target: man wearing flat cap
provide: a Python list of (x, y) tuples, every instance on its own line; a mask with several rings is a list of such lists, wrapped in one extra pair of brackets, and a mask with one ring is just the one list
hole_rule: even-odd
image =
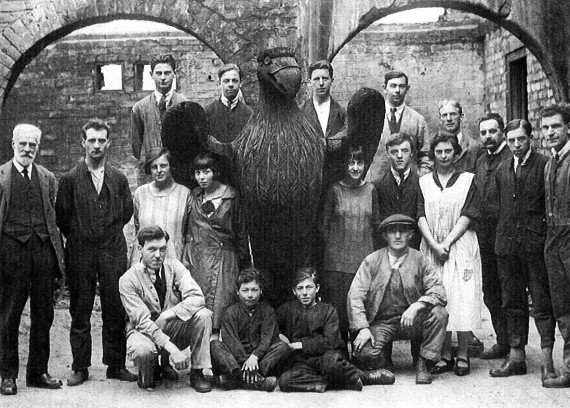
[(18, 360), (18, 337), (21, 316), (29, 295), (31, 324), (26, 381), (28, 387), (55, 389), (62, 387), (62, 382), (48, 374), (48, 363), (50, 352), (50, 329), (54, 319), (53, 302), (54, 279), (64, 272), (64, 258), (61, 238), (57, 229), (55, 211), (56, 180), (53, 174), (43, 167), (33, 163), (39, 147), (41, 132), (39, 128), (29, 124), (19, 124), (14, 128), (12, 142), (14, 158), (0, 167), (0, 372), (1, 378), (0, 395), (13, 395), (17, 394)]
[(399, 213), (386, 218), (380, 225), (380, 230), (388, 246), (372, 253), (365, 258), (355, 276), (348, 294), (347, 305), (350, 328), (356, 335), (353, 345), (355, 365), (364, 370), (385, 368), (384, 346), (396, 339), (408, 338), (421, 344), (416, 364), (416, 384), (429, 384), (432, 380), (427, 368), (428, 362), (439, 361), (441, 348), (444, 340), (448, 318), (445, 308), (446, 297), (440, 276), (427, 258), (418, 251), (408, 246), (413, 234), (415, 222), (411, 217)]

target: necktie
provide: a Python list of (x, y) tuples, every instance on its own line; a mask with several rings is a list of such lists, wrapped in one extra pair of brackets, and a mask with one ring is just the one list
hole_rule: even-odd
[(522, 165), (519, 161), (515, 170), (515, 174), (517, 181), (520, 177), (521, 173), (521, 169)]
[(29, 173), (28, 175), (28, 170), (25, 166), (22, 171), (22, 173), (26, 181), (27, 182), (29, 183), (30, 182)]
[(162, 94), (161, 98), (158, 105), (161, 122), (165, 114), (167, 104), (166, 101), (166, 95), (164, 94)]
[(155, 272), (155, 280), (154, 285), (158, 295), (160, 303), (161, 309), (164, 307), (166, 292), (166, 285), (164, 273), (164, 268), (161, 268), (161, 270)]
[(390, 118), (390, 122), (392, 122), (395, 126), (396, 124), (396, 117), (395, 113), (397, 110), (397, 108), (393, 107), (391, 107), (390, 110), (391, 113)]

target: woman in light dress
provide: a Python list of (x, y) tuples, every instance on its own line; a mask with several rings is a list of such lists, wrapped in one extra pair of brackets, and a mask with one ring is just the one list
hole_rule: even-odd
[[(478, 215), (476, 204), (476, 193), (473, 173), (457, 172), (454, 167), (454, 162), (461, 152), (461, 148), (455, 136), (447, 134), (440, 134), (433, 139), (430, 146), (430, 156), (435, 162), (435, 169), (433, 173), (427, 174), (420, 178), (420, 186), (421, 192), (418, 207), (418, 225), (423, 236), (420, 250), (431, 259), (435, 266), (440, 270), (448, 301), (447, 308), (449, 319), (446, 337), (443, 347), (441, 361), (432, 369), (432, 373), (441, 373), (453, 370), (457, 376), (467, 375), (470, 371), (470, 363), (467, 351), (468, 342), (471, 337), (471, 331), (479, 327), (481, 322), (482, 294), (481, 261), (476, 233), (469, 228), (471, 223)], [(455, 362), (452, 355), (451, 346), (452, 332), (457, 332), (458, 348)]]

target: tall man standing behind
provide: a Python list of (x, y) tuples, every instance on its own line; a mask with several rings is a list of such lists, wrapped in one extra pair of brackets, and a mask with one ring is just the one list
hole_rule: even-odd
[(145, 162), (147, 152), (154, 147), (162, 147), (161, 134), (162, 120), (167, 109), (179, 103), (188, 100), (185, 96), (176, 92), (173, 88), (176, 68), (176, 62), (171, 55), (159, 55), (152, 58), (151, 63), (151, 73), (155, 86), (155, 91), (136, 103), (132, 108), (131, 119), (131, 140), (133, 155), (139, 160), (141, 171), (139, 175), (139, 185), (146, 181), (146, 177), (142, 168)]
[(479, 126), (481, 139), (486, 150), (479, 158), (476, 163), (476, 170), (475, 181), (479, 198), (479, 208), (482, 216), (477, 220), (476, 230), (480, 249), (482, 265), (482, 285), (484, 302), (490, 312), (492, 324), (496, 335), (496, 343), (492, 348), (481, 353), (480, 358), (485, 359), (497, 359), (506, 357), (509, 352), (509, 346), (506, 317), (502, 307), (502, 294), (497, 263), (497, 258), (495, 254), (495, 240), (500, 208), (497, 184), (497, 168), (503, 161), (510, 160), (513, 156), (504, 139), (504, 121), (498, 113), (490, 113), (479, 119)]
[(28, 387), (58, 389), (63, 382), (48, 375), (48, 363), (50, 352), (50, 329), (54, 318), (53, 305), (53, 284), (56, 274), (64, 271), (62, 242), (56, 224), (54, 208), (56, 181), (54, 175), (43, 167), (33, 163), (40, 143), (41, 133), (40, 128), (27, 124), (19, 124), (14, 128), (12, 143), (14, 159), (0, 166), (0, 255), (0, 374), (2, 378), (0, 389), (1, 395), (15, 395), (17, 391), (16, 379), (19, 371), (18, 342), (20, 319), (29, 295), (30, 299), (31, 324), (28, 361), (26, 377)]
[(563, 353), (563, 364), (562, 373), (556, 378), (547, 378), (542, 383), (543, 387), (552, 388), (570, 387), (570, 236), (570, 139), (570, 112), (559, 104), (544, 108), (541, 112), (541, 130), (549, 146), (552, 150), (552, 156), (546, 166), (545, 171), (545, 184), (547, 231), (545, 247), (545, 257), (554, 315), (556, 319), (564, 342)]
[(133, 213), (133, 202), (127, 179), (119, 170), (107, 163), (107, 150), (110, 145), (110, 127), (101, 119), (91, 119), (82, 128), (82, 144), (86, 153), (83, 161), (61, 177), (56, 204), (57, 224), (67, 239), (66, 250), (66, 261), (70, 298), (70, 313), (72, 317), (70, 339), (73, 357), (72, 372), (67, 381), (69, 386), (79, 385), (88, 379), (88, 368), (91, 364), (91, 349), (92, 345), (90, 320), (98, 281), (102, 308), (103, 332), (103, 364), (108, 365), (106, 377), (135, 382), (137, 377), (125, 369), (126, 348), (125, 331), (125, 312), (121, 303), (118, 285), (120, 276), (127, 270), (127, 249), (122, 227), (130, 220)]
[(404, 133), (410, 136), (417, 150), (416, 162), (412, 167), (415, 172), (418, 168), (424, 171), (429, 171), (432, 167), (427, 155), (429, 148), (428, 130), (425, 118), (419, 113), (405, 104), (405, 98), (410, 88), (409, 84), (408, 77), (405, 73), (398, 71), (391, 71), (385, 74), (385, 79), (383, 87), (385, 93), (386, 115), (381, 140), (378, 147), (365, 180), (376, 184), (379, 178), (383, 176), (386, 171), (390, 169), (390, 162), (388, 153), (386, 148), (386, 144), (390, 136), (395, 133)]

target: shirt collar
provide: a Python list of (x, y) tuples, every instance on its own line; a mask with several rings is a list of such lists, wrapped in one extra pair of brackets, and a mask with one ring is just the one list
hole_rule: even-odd
[[(529, 148), (529, 149), (525, 155), (526, 156), (523, 156), (522, 160), (520, 163), (521, 166), (524, 166), (530, 156), (532, 149)], [(520, 159), (515, 156), (513, 156), (514, 162), (514, 166), (515, 170), (516, 168), (519, 163), (519, 161)]]
[[(166, 99), (166, 103), (169, 104), (173, 94), (174, 90), (171, 88), (165, 95)], [(162, 97), (163, 94), (156, 90), (154, 92), (157, 104), (161, 102), (160, 101)]]
[(226, 97), (223, 95), (221, 95), (221, 101), (225, 106), (230, 108), (230, 110), (233, 110), (237, 105), (239, 101), (239, 99), (237, 96), (231, 101)]
[[(395, 107), (396, 109), (395, 113), (398, 117), (401, 116), (402, 113), (405, 107), (405, 102), (400, 105), (401, 106)], [(394, 107), (392, 106), (386, 101), (385, 105), (386, 111), (386, 116), (389, 117), (391, 113), (390, 109)]]
[(492, 155), (497, 155), (501, 153), (502, 149), (506, 146), (506, 143), (503, 139), (503, 142), (499, 146), (495, 152), (490, 152), (488, 149), (487, 151), (489, 155), (494, 156)]
[[(24, 168), (21, 164), (14, 159), (13, 158), (13, 163), (19, 173), (21, 174)], [(31, 164), (27, 167), (29, 179), (30, 178), (31, 180), (33, 169), (33, 164)]]
[[(391, 171), (398, 184), (400, 184), (402, 181), (400, 174), (392, 167), (391, 166)], [(407, 179), (411, 171), (411, 167), (407, 167), (409, 168), (405, 171), (404, 170), (403, 179), (405, 181)]]
[(570, 139), (565, 145), (558, 153), (559, 160), (562, 160), (570, 151)]

